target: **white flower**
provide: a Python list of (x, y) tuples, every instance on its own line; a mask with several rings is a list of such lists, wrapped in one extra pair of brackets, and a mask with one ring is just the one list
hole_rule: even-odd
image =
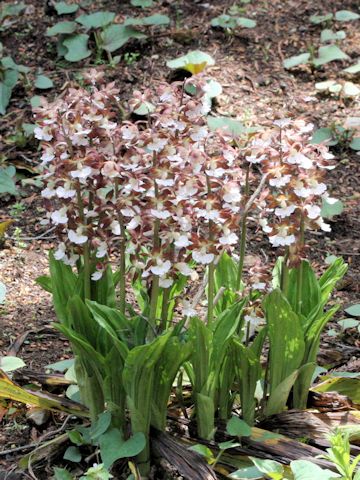
[(306, 205), (305, 208), (306, 209), (308, 218), (313, 219), (315, 219), (319, 217), (321, 213), (321, 209), (319, 206), (313, 205)]
[(219, 238), (219, 240), (220, 244), (225, 245), (232, 245), (237, 243), (238, 241), (238, 236), (234, 233), (229, 231), (225, 233), (224, 234), (224, 235)]
[(110, 225), (111, 230), (114, 235), (119, 235), (121, 234), (121, 230), (119, 222), (117, 220), (113, 220)]
[(287, 246), (293, 244), (296, 240), (294, 235), (293, 234), (289, 235), (283, 235), (279, 234), (277, 235), (269, 236), (269, 240), (271, 244), (275, 247), (282, 246)]
[(107, 255), (107, 244), (105, 242), (101, 242), (97, 249), (96, 253), (96, 257), (98, 258), (102, 258)]
[(275, 211), (275, 215), (280, 216), (278, 217), (284, 218), (288, 217), (295, 211), (297, 207), (294, 205), (289, 205), (289, 206), (282, 208), (276, 208)]
[(137, 215), (132, 218), (132, 220), (128, 223), (127, 227), (128, 229), (133, 230), (137, 228), (140, 225), (141, 221), (141, 217)]
[(156, 218), (161, 219), (166, 219), (170, 217), (171, 215), (171, 213), (167, 210), (166, 209), (164, 210), (160, 209), (156, 210), (155, 209), (151, 209), (150, 211), (152, 215)]
[(262, 229), (264, 232), (265, 233), (271, 233), (273, 229), (272, 228), (268, 226), (268, 222), (267, 219), (263, 218), (261, 219), (259, 219), (259, 223), (262, 228)]
[(287, 162), (291, 164), (296, 164), (300, 166), (301, 168), (308, 169), (312, 168), (313, 164), (313, 161), (301, 153), (297, 153), (293, 155), (292, 155), (287, 158)]
[(83, 168), (73, 171), (70, 172), (71, 176), (74, 178), (85, 179), (90, 176), (92, 172), (92, 168), (88, 166), (84, 166)]
[(58, 246), (58, 248), (54, 253), (54, 258), (57, 260), (62, 260), (66, 255), (66, 247), (64, 243), (60, 243)]
[(91, 279), (94, 281), (97, 281), (101, 279), (103, 275), (103, 271), (101, 270), (97, 270), (91, 275)]
[(247, 335), (247, 330), (249, 333), (249, 337), (253, 336), (255, 332), (257, 327), (263, 322), (263, 318), (259, 317), (255, 315), (246, 315), (244, 316), (245, 324), (245, 330), (246, 334), (244, 335)]
[(126, 140), (132, 140), (138, 133), (138, 128), (133, 125), (125, 125), (121, 127), (121, 130), (122, 138)]
[(55, 210), (51, 215), (51, 219), (55, 225), (61, 224), (65, 224), (68, 222), (68, 218), (66, 213), (67, 211), (66, 207), (64, 207), (59, 210)]
[(198, 276), (197, 272), (196, 272), (188, 266), (188, 264), (184, 262), (180, 262), (178, 263), (177, 263), (173, 266), (183, 275), (189, 277), (193, 280), (195, 280)]
[(214, 168), (216, 169), (206, 170), (206, 174), (209, 176), (215, 177), (216, 178), (220, 178), (224, 175), (225, 171), (223, 168)]
[(214, 254), (210, 253), (206, 253), (205, 247), (204, 249), (203, 247), (200, 251), (194, 250), (192, 253), (192, 257), (196, 262), (204, 265), (209, 264), (214, 260), (215, 256)]
[(282, 128), (291, 124), (291, 119), (289, 118), (286, 118), (282, 119), (276, 120), (272, 123), (275, 125), (279, 127), (280, 128)]
[(45, 188), (45, 189), (41, 191), (41, 196), (45, 198), (49, 199), (53, 198), (56, 194), (56, 191), (52, 189), (48, 188)]
[(40, 140), (49, 141), (53, 138), (53, 136), (49, 131), (49, 127), (46, 127), (42, 128), (38, 126), (39, 127), (35, 127), (34, 132), (35, 139), (36, 138)]
[(56, 188), (56, 194), (58, 198), (71, 198), (75, 196), (76, 196), (76, 190), (69, 188), (69, 185), (67, 184), (63, 185), (65, 186), (60, 186)]
[(169, 260), (163, 261), (162, 259), (158, 258), (156, 260), (156, 265), (150, 267), (150, 270), (154, 275), (161, 276), (165, 275), (170, 269), (171, 267), (171, 263)]
[(148, 144), (147, 147), (150, 151), (159, 152), (163, 149), (168, 142), (168, 140), (164, 138), (153, 138), (151, 142), (151, 143)]
[(166, 187), (167, 186), (174, 186), (175, 182), (173, 179), (155, 179), (155, 180), (158, 185)]
[(70, 257), (65, 256), (63, 259), (63, 261), (66, 265), (73, 266), (75, 265), (79, 258), (79, 255), (77, 254), (71, 254)]
[(197, 315), (197, 313), (195, 309), (191, 306), (190, 302), (189, 302), (185, 300), (181, 303), (183, 304), (182, 312), (185, 317), (193, 317)]
[(43, 166), (44, 165), (51, 161), (55, 158), (54, 152), (52, 148), (47, 148), (40, 158), (41, 158), (42, 162)]
[(169, 288), (173, 283), (173, 279), (164, 277), (160, 277), (159, 282), (159, 286), (163, 288)]
[(272, 186), (277, 187), (282, 187), (289, 183), (291, 179), (291, 176), (289, 175), (283, 175), (285, 176), (280, 176), (276, 178), (272, 178), (269, 180), (269, 184)]
[(207, 137), (208, 133), (208, 129), (204, 126), (200, 127), (197, 127), (193, 128), (190, 132), (190, 137), (192, 140), (197, 142), (202, 140)]
[(233, 185), (226, 189), (226, 192), (223, 197), (224, 201), (229, 203), (238, 202), (241, 200), (241, 195), (239, 187)]
[(252, 285), (252, 288), (258, 290), (265, 290), (266, 286), (266, 283), (264, 282), (257, 282)]
[(266, 158), (266, 155), (262, 155), (258, 157), (257, 155), (250, 155), (245, 157), (248, 162), (253, 164), (260, 163)]
[(192, 242), (188, 239), (187, 235), (180, 235), (176, 240), (174, 243), (176, 247), (181, 248), (185, 248), (192, 244)]
[(77, 231), (71, 230), (69, 230), (68, 233), (68, 237), (71, 242), (80, 245), (86, 243), (86, 242), (88, 239), (89, 238), (85, 235), (82, 235), (82, 231), (81, 227), (76, 230)]
[(314, 221), (318, 224), (321, 229), (322, 230), (326, 232), (330, 232), (331, 230), (331, 226), (329, 224), (325, 223), (321, 216), (319, 218)]

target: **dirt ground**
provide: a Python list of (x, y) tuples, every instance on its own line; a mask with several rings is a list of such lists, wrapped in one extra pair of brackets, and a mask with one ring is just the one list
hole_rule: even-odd
[[(267, 124), (277, 117), (302, 117), (321, 128), (334, 122), (343, 123), (346, 117), (360, 115), (359, 103), (345, 103), (337, 99), (316, 95), (314, 83), (336, 77), (345, 63), (334, 62), (314, 72), (305, 66), (288, 73), (282, 66), (283, 59), (304, 50), (310, 45), (318, 46), (321, 26), (311, 24), (308, 19), (310, 15), (343, 9), (358, 11), (358, 0), (258, 0), (244, 5), (244, 16), (256, 19), (258, 27), (250, 30), (242, 29), (231, 35), (210, 27), (210, 20), (226, 11), (235, 2), (227, 0), (158, 0), (155, 8), (146, 10), (146, 14), (163, 13), (171, 17), (171, 26), (154, 31), (145, 41), (129, 42), (120, 52), (139, 53), (139, 59), (129, 66), (122, 62), (113, 69), (99, 65), (120, 88), (122, 99), (128, 99), (132, 91), (170, 78), (165, 62), (194, 49), (205, 51), (215, 58), (216, 64), (207, 72), (222, 84), (223, 92), (216, 102), (213, 114), (248, 119), (259, 125)], [(8, 237), (0, 250), (0, 278), (7, 286), (8, 290), (5, 304), (0, 306), (0, 354), (7, 354), (17, 340), (20, 345), (18, 354), (30, 369), (42, 371), (47, 364), (70, 357), (69, 345), (50, 324), (55, 319), (50, 296), (35, 283), (36, 277), (47, 273), (47, 253), (55, 241), (40, 223), (43, 212), (38, 188), (29, 182), (17, 199), (0, 196), (0, 221), (11, 218), (15, 221), (8, 230)], [(320, 267), (329, 254), (341, 256), (349, 263), (349, 271), (334, 298), (345, 307), (359, 299), (360, 230), (360, 204), (359, 199), (360, 157), (347, 148), (338, 148), (335, 152), (338, 166), (328, 176), (331, 194), (345, 202), (345, 211), (331, 222), (332, 232), (308, 236), (310, 257)], [(51, 99), (78, 78), (79, 72), (93, 61), (94, 56), (74, 64), (57, 60), (54, 43), (44, 35), (46, 28), (59, 21), (50, 1), (26, 0), (27, 9), (10, 28), (0, 34), (4, 49), (17, 63), (32, 67), (32, 72), (41, 67), (44, 73), (52, 78), (56, 87), (44, 94)], [(32, 140), (20, 148), (12, 139), (19, 124), (33, 121), (28, 98), (44, 92), (17, 86), (6, 115), (0, 118), (0, 165), (14, 163), (29, 180), (38, 162), (37, 144)], [(341, 370), (359, 371), (359, 335), (351, 330), (339, 337), (324, 336), (320, 360)], [(28, 443), (40, 434), (20, 415), (3, 421), (0, 432), (0, 444), (4, 449)], [(360, 30), (359, 21), (340, 24), (347, 35), (341, 46), (354, 62), (360, 57)], [(119, 22), (123, 17), (143, 14), (125, 1), (102, 0), (88, 3), (87, 11), (106, 9), (116, 12)], [(10, 459), (0, 455), (0, 480), (2, 466), (8, 470)], [(259, 243), (250, 243), (250, 254), (259, 255)], [(267, 253), (272, 259), (276, 253), (264, 244)], [(22, 202), (23, 209), (14, 210), (14, 202)], [(341, 307), (338, 318), (345, 316)]]

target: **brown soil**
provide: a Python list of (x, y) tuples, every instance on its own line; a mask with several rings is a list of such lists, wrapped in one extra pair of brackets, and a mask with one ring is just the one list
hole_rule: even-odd
[[(210, 20), (235, 3), (231, 0), (158, 0), (155, 8), (146, 10), (145, 14), (160, 13), (170, 15), (171, 28), (154, 30), (145, 42), (129, 42), (120, 53), (140, 53), (140, 58), (129, 66), (122, 61), (113, 69), (106, 68), (107, 76), (119, 85), (124, 99), (133, 91), (169, 78), (165, 61), (195, 49), (206, 51), (216, 59), (216, 65), (207, 72), (222, 84), (223, 92), (216, 102), (214, 114), (250, 119), (255, 124), (267, 124), (279, 116), (303, 117), (322, 128), (336, 121), (343, 123), (348, 116), (359, 115), (359, 104), (342, 102), (337, 99), (315, 95), (314, 82), (340, 76), (340, 70), (351, 63), (335, 62), (313, 73), (306, 66), (290, 73), (282, 68), (282, 60), (312, 45), (319, 45), (321, 26), (310, 24), (309, 15), (344, 9), (358, 11), (358, 2), (354, 0), (258, 0), (244, 6), (244, 16), (256, 18), (257, 28), (250, 30), (242, 29), (231, 35), (210, 27)], [(0, 219), (12, 218), (15, 222), (8, 230), (8, 237), (0, 253), (1, 279), (8, 287), (6, 302), (0, 308), (1, 321), (0, 354), (6, 354), (15, 340), (28, 333), (18, 353), (30, 369), (41, 371), (48, 363), (70, 357), (68, 344), (50, 324), (55, 319), (50, 296), (35, 284), (36, 277), (47, 272), (47, 252), (52, 246), (53, 239), (39, 223), (43, 212), (38, 188), (30, 184), (20, 192), (24, 210), (14, 217), (14, 198), (0, 197)], [(338, 168), (330, 173), (328, 182), (334, 196), (343, 200), (345, 207), (343, 214), (332, 221), (332, 233), (309, 236), (310, 257), (320, 267), (328, 254), (342, 255), (349, 264), (349, 271), (335, 298), (345, 307), (359, 299), (360, 229), (359, 177), (359, 156), (344, 146), (336, 151)], [(94, 55), (83, 62), (72, 64), (57, 60), (54, 42), (44, 35), (46, 28), (60, 20), (49, 3), (41, 0), (24, 0), (28, 6), (25, 14), (18, 17), (13, 25), (0, 35), (6, 55), (11, 55), (17, 63), (32, 67), (31, 79), (38, 66), (53, 79), (56, 87), (44, 94), (51, 99), (77, 78), (80, 71), (94, 61)], [(16, 164), (27, 178), (37, 163), (37, 145), (32, 140), (21, 148), (10, 138), (21, 123), (33, 121), (28, 98), (44, 92), (18, 85), (15, 91), (6, 115), (0, 118), (0, 163)], [(359, 364), (359, 338), (354, 330), (339, 338), (324, 337), (321, 357), (323, 362), (343, 370), (357, 371)], [(21, 410), (18, 417), (4, 418), (0, 441), (4, 449), (31, 442), (38, 434), (26, 421)], [(360, 55), (360, 30), (358, 21), (339, 24), (347, 35), (341, 46), (354, 62)], [(90, 3), (86, 11), (108, 9), (117, 13), (119, 22), (124, 16), (141, 15), (142, 11), (131, 6), (129, 2), (103, 0)], [(268, 246), (251, 242), (249, 254), (259, 255), (260, 245), (273, 258), (275, 254)], [(2, 463), (7, 470), (16, 459), (15, 455), (0, 458), (0, 479)], [(29, 238), (22, 247), (16, 239), (15, 228), (21, 228), (20, 237)], [(30, 240), (42, 234), (47, 238)], [(342, 309), (338, 318), (345, 316)]]

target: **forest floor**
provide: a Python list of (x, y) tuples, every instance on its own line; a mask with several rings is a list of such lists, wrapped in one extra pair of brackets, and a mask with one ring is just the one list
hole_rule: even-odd
[[(256, 19), (258, 25), (253, 29), (243, 29), (230, 34), (210, 27), (211, 19), (225, 12), (235, 3), (231, 0), (161, 0), (145, 14), (164, 13), (172, 19), (171, 26), (141, 42), (131, 41), (121, 51), (139, 55), (136, 61), (128, 65), (123, 62), (111, 69), (104, 64), (96, 67), (105, 69), (107, 77), (119, 86), (122, 98), (126, 100), (135, 89), (141, 89), (169, 79), (170, 73), (165, 62), (197, 48), (214, 56), (215, 64), (207, 73), (222, 85), (223, 91), (216, 101), (212, 114), (250, 120), (256, 125), (268, 125), (277, 117), (303, 118), (319, 127), (327, 127), (335, 122), (342, 125), (348, 117), (359, 116), (359, 103), (342, 101), (335, 97), (326, 97), (316, 94), (314, 83), (336, 77), (349, 62), (334, 62), (313, 72), (306, 66), (287, 72), (282, 65), (283, 59), (305, 50), (310, 45), (319, 45), (321, 26), (309, 23), (310, 15), (343, 9), (357, 11), (357, 0), (261, 0), (244, 5), (244, 16)], [(43, 371), (46, 365), (70, 357), (69, 344), (51, 325), (55, 318), (50, 295), (34, 282), (37, 277), (47, 273), (47, 253), (55, 244), (55, 239), (40, 222), (44, 213), (38, 189), (32, 175), (38, 162), (39, 154), (36, 141), (30, 140), (20, 147), (16, 142), (16, 130), (22, 122), (33, 123), (29, 96), (43, 93), (35, 89), (31, 92), (20, 85), (16, 88), (6, 115), (0, 118), (0, 164), (14, 164), (29, 182), (21, 188), (19, 198), (0, 196), (0, 220), (13, 219), (4, 243), (0, 249), (0, 280), (7, 285), (6, 301), (0, 308), (0, 355), (17, 354), (30, 370)], [(330, 255), (342, 256), (350, 267), (333, 300), (341, 304), (337, 319), (345, 317), (343, 309), (359, 300), (360, 232), (360, 157), (345, 145), (341, 145), (332, 151), (336, 156), (337, 168), (328, 174), (328, 183), (331, 195), (342, 200), (345, 206), (343, 213), (331, 221), (332, 232), (308, 235), (309, 254), (316, 266), (324, 265), (324, 259)], [(75, 64), (57, 61), (54, 43), (45, 34), (46, 28), (59, 21), (55, 11), (42, 0), (26, 0), (27, 8), (5, 32), (0, 32), (0, 39), (6, 52), (19, 64), (27, 65), (35, 71), (39, 67), (53, 80), (55, 87), (46, 93), (47, 98), (53, 98), (79, 78), (79, 73), (93, 62), (92, 57)], [(319, 362), (343, 370), (360, 371), (360, 340), (356, 328), (343, 333), (334, 321), (330, 326), (331, 334), (323, 336)], [(25, 419), (13, 416), (0, 426), (0, 446), (5, 449), (33, 442), (43, 433)], [(358, 21), (341, 24), (347, 35), (341, 46), (354, 62), (360, 55), (360, 30)], [(116, 12), (119, 18), (143, 13), (126, 2), (100, 0), (89, 4), (85, 11), (108, 10)], [(250, 243), (249, 255), (275, 257), (275, 252), (264, 244)], [(0, 455), (0, 480), (2, 463), (5, 470), (11, 466), (6, 457)], [(2, 408), (0, 403), (0, 423), (2, 418)], [(250, 232), (254, 240), (257, 234)]]

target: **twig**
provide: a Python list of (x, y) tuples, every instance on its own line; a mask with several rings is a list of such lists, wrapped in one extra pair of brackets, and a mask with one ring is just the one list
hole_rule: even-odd
[(37, 236), (31, 237), (18, 237), (8, 236), (9, 239), (16, 241), (20, 241), (24, 240), (25, 241), (29, 241), (43, 239), (50, 239), (57, 238), (54, 236), (46, 237), (47, 234), (55, 230), (57, 226), (53, 226), (45, 232)]
[(245, 217), (254, 203), (256, 199), (261, 192), (264, 186), (268, 176), (268, 174), (265, 174), (262, 178), (258, 186), (246, 204), (242, 213), (242, 219)]

